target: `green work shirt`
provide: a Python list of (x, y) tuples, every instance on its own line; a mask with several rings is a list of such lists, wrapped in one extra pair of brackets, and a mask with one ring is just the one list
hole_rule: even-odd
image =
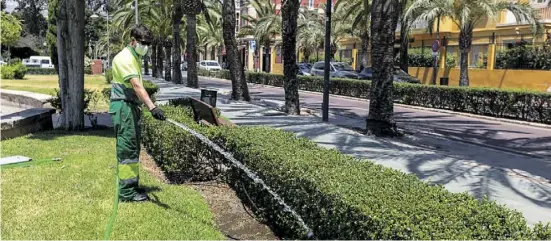
[(134, 78), (138, 78), (141, 84), (142, 83), (141, 58), (138, 56), (133, 47), (128, 46), (116, 55), (113, 60), (112, 67), (112, 80), (111, 101), (116, 100), (123, 100), (136, 103), (137, 104), (141, 103), (135, 92), (131, 83), (130, 84), (130, 79)]

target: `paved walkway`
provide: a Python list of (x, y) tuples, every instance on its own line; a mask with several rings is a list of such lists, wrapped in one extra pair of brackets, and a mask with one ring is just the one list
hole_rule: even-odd
[[(282, 113), (266, 107), (249, 103), (228, 101), (228, 89), (221, 89), (217, 106), (223, 114), (237, 124), (253, 126), (258, 125), (271, 126), (293, 132), (299, 136), (306, 137), (327, 148), (335, 148), (345, 153), (409, 173), (415, 174), (423, 180), (443, 185), (452, 192), (468, 192), (477, 197), (487, 196), (491, 199), (523, 213), (531, 225), (539, 221), (551, 221), (551, 163), (549, 159), (534, 158), (470, 144), (437, 137), (433, 135), (414, 135), (399, 139), (376, 138), (360, 134), (348, 128), (341, 127), (337, 125), (351, 125), (358, 120), (334, 114), (330, 116), (330, 123), (323, 123), (318, 116), (287, 116)], [(158, 97), (159, 101), (175, 98), (200, 95), (200, 91), (161, 81), (156, 81), (161, 88)], [(204, 78), (199, 81), (205, 83)]]

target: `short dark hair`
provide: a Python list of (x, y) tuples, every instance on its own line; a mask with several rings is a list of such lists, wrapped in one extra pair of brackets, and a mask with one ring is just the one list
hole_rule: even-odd
[(153, 35), (151, 31), (146, 26), (142, 24), (137, 24), (139, 25), (135, 25), (131, 30), (131, 37), (135, 39), (135, 40), (142, 41), (150, 43), (153, 41)]

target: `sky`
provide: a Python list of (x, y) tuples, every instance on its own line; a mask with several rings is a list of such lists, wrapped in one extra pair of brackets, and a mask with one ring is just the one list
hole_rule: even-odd
[[(14, 11), (14, 10), (18, 5), (18, 3), (16, 1), (12, 0), (6, 0), (6, 11), (9, 13), (13, 11)], [(47, 10), (45, 10), (42, 12), (43, 16), (47, 17), (47, 13), (48, 14)]]

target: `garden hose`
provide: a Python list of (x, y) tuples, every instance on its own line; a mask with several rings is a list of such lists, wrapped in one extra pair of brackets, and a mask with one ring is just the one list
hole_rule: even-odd
[(119, 184), (118, 169), (118, 164), (116, 168), (115, 188), (115, 194), (113, 206), (113, 210), (106, 227), (106, 230), (104, 234), (104, 240), (109, 240), (112, 230), (114, 223), (115, 223), (118, 211), (119, 198), (119, 194), (120, 190)]
[(8, 164), (2, 165), (1, 166), (2, 169), (8, 169), (12, 168), (23, 167), (36, 166), (56, 161), (60, 161), (63, 159), (59, 158), (48, 158), (50, 159), (31, 160), (31, 161), (15, 163)]

